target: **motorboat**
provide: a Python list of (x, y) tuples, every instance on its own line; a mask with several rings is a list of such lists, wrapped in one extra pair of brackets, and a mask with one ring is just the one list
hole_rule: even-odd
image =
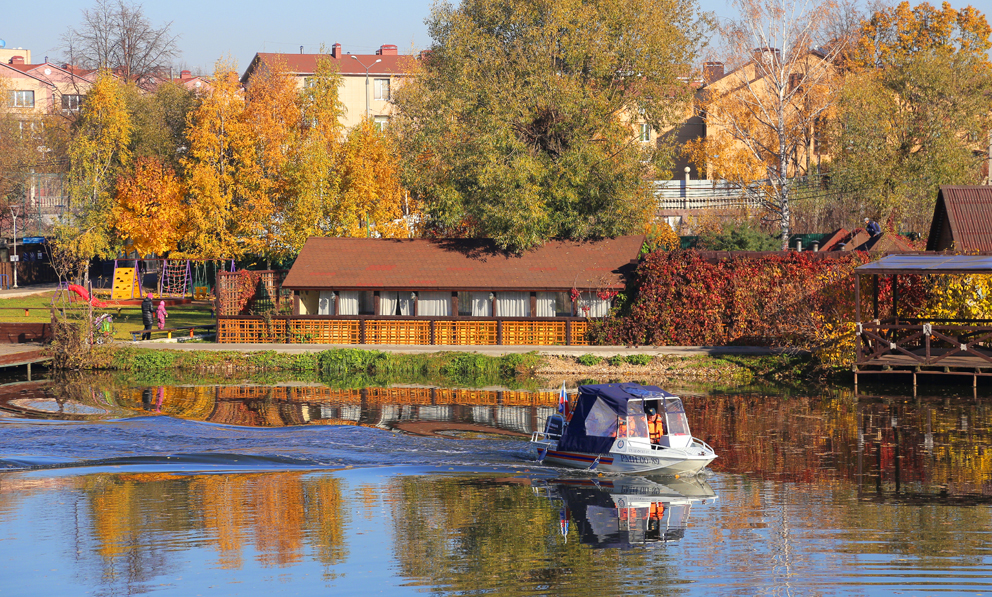
[(595, 548), (621, 548), (645, 547), (678, 541), (683, 538), (688, 527), (691, 510), (694, 504), (706, 504), (717, 499), (715, 492), (701, 477), (678, 479), (667, 477), (661, 482), (634, 476), (618, 476), (614, 477), (574, 478), (556, 479), (534, 484), (534, 492), (554, 502), (560, 502), (559, 531), (567, 539), (571, 533), (576, 534), (581, 542)]
[(562, 402), (558, 412), (548, 417), (543, 431), (533, 432), (530, 442), (537, 450), (537, 459), (543, 463), (574, 468), (616, 473), (633, 473), (654, 472), (673, 475), (696, 475), (718, 456), (706, 442), (691, 436), (682, 399), (655, 386), (645, 386), (633, 383), (581, 385), (574, 400)]

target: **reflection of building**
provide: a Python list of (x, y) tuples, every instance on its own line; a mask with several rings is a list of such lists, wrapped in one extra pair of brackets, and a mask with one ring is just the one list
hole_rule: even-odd
[(551, 481), (543, 486), (535, 486), (535, 491), (563, 504), (560, 516), (560, 532), (567, 534), (569, 526), (574, 525), (581, 541), (595, 548), (625, 548), (677, 541), (683, 538), (693, 503), (715, 500), (717, 496), (707, 482), (695, 477), (680, 480), (666, 477), (664, 485), (642, 477), (617, 477), (597, 480), (568, 479)]
[(400, 56), (396, 45), (383, 45), (373, 54), (358, 54), (344, 53), (341, 44), (335, 43), (328, 54), (305, 54), (257, 53), (241, 78), (243, 84), (249, 84), (251, 75), (264, 63), (279, 63), (298, 79), (298, 87), (304, 87), (307, 78), (315, 74), (318, 58), (326, 57), (332, 61), (340, 75), (339, 99), (345, 109), (340, 122), (347, 129), (356, 126), (368, 112), (370, 118), (380, 126), (385, 127), (393, 113), (392, 95), (403, 77), (410, 74), (410, 66), (406, 61), (414, 59), (410, 56)]

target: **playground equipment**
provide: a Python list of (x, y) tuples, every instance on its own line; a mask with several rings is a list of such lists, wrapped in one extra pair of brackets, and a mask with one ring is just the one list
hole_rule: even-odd
[[(157, 297), (184, 298), (191, 294), (195, 300), (208, 300), (211, 293), (211, 273), (215, 279), (217, 272), (225, 269), (219, 261), (186, 259), (117, 259), (114, 263), (114, 281), (111, 299), (117, 300), (142, 299), (141, 283), (144, 275), (154, 273), (160, 263), (162, 269), (158, 272)], [(230, 272), (236, 271), (235, 263), (233, 258), (230, 263)]]
[(89, 292), (82, 286), (74, 284), (69, 284), (67, 289), (71, 292), (79, 296), (84, 301), (90, 303), (95, 307), (100, 308), (105, 308), (109, 306), (108, 304), (94, 297), (90, 297)]

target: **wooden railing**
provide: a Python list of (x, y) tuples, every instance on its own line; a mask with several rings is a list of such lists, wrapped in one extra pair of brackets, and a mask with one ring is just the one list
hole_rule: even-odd
[(267, 318), (250, 316), (220, 316), (217, 325), (217, 343), (353, 344), (448, 345), (588, 345), (588, 320), (581, 318), (492, 318), (470, 317), (422, 317), (412, 318), (372, 316), (276, 316)]
[(950, 357), (968, 357), (979, 367), (992, 367), (992, 320), (897, 320), (890, 319), (857, 324), (856, 344), (857, 364), (871, 364), (896, 357), (901, 364), (920, 366), (947, 365)]

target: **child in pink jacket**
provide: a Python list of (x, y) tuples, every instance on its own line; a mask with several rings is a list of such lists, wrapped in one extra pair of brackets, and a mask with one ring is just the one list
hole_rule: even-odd
[(166, 310), (166, 306), (164, 301), (160, 301), (156, 313), (158, 321), (158, 327), (161, 331), (165, 326), (165, 320), (168, 315)]

